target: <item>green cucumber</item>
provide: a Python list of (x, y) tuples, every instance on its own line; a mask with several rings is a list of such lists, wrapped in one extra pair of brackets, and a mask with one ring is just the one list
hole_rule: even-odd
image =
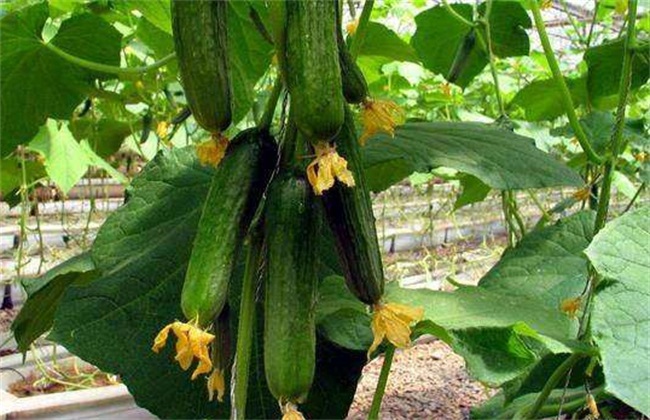
[(279, 60), (283, 69), (283, 74), (291, 99), (292, 112), (298, 129), (313, 143), (329, 140), (338, 132), (344, 120), (344, 102), (341, 77), (338, 59), (336, 33), (336, 2), (329, 0), (295, 0), (285, 2), (286, 30), (285, 36), (284, 57)]
[(199, 223), (190, 258), (181, 297), (181, 307), (188, 320), (198, 319), (201, 326), (210, 325), (221, 311), (226, 301), (228, 286), (242, 243), (270, 177), (277, 159), (277, 152), (275, 143), (268, 133), (253, 128), (243, 131), (235, 137), (219, 167), (215, 170)]
[(359, 104), (365, 101), (369, 95), (369, 88), (362, 72), (351, 55), (344, 39), (342, 31), (341, 8), (337, 6), (337, 22), (336, 29), (340, 69), (342, 82), (342, 89), (345, 100), (349, 103), (354, 104)]
[(353, 172), (356, 184), (353, 188), (337, 183), (322, 195), (325, 217), (334, 236), (337, 250), (347, 286), (356, 297), (367, 304), (376, 304), (383, 294), (384, 286), (383, 266), (377, 236), (371, 200), (366, 184), (354, 122), (354, 118), (350, 110), (346, 106), (346, 120), (335, 141), (339, 155), (347, 160), (349, 169)]
[(299, 403), (305, 400), (313, 380), (315, 368), (315, 308), (317, 287), (316, 248), (318, 233), (318, 217), (314, 214), (315, 206), (310, 187), (305, 179), (289, 174), (281, 174), (270, 186), (266, 203), (265, 228), (265, 238), (267, 249), (267, 279), (264, 306), (264, 366), (269, 391), (282, 403)]
[(213, 133), (223, 132), (231, 124), (231, 87), (229, 71), (227, 36), (227, 1), (193, 0), (172, 0), (171, 4), (172, 24), (176, 54), (183, 86), (188, 104), (197, 123), (203, 128)]

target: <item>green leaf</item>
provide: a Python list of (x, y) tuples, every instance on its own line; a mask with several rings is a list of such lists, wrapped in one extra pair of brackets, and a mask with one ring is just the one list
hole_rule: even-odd
[(92, 148), (86, 140), (82, 140), (80, 143), (81, 148), (85, 154), (90, 166), (91, 165), (103, 170), (112, 178), (124, 185), (128, 184), (129, 181), (128, 178), (116, 169), (109, 163), (105, 160), (96, 154)]
[(391, 60), (398, 61), (404, 61), (418, 63), (419, 59), (413, 47), (401, 39), (394, 31), (379, 23), (372, 21), (368, 23), (365, 37), (360, 47), (359, 54), (361, 55), (386, 57)]
[(146, 44), (151, 50), (157, 58), (161, 58), (173, 52), (174, 52), (174, 42), (171, 33), (166, 31), (155, 25), (145, 18), (138, 19), (138, 25), (136, 31), (136, 37)]
[(104, 118), (96, 122), (86, 118), (72, 120), (69, 125), (69, 129), (77, 140), (86, 139), (94, 151), (99, 156), (105, 158), (114, 154), (119, 150), (122, 144), (127, 137), (132, 134), (132, 125), (127, 122), (120, 121), (108, 118)]
[[(587, 85), (590, 97), (595, 98), (617, 95), (619, 87), (619, 81), (621, 76), (624, 51), (624, 45), (625, 39), (622, 38), (612, 42), (606, 42), (598, 46), (589, 48), (584, 55), (584, 59), (587, 64), (588, 70), (588, 76)], [(645, 84), (650, 76), (648, 69), (650, 64), (650, 43), (646, 42), (640, 42), (638, 48), (635, 53), (632, 63), (632, 70), (631, 89), (635, 89)]]
[(55, 312), (66, 289), (73, 284), (86, 284), (95, 278), (94, 266), (89, 253), (83, 253), (66, 261), (52, 269), (37, 279), (23, 279), (22, 284), (28, 294), (28, 298), (11, 326), (13, 332), (20, 351), (25, 353), (33, 342), (52, 327)]
[[(134, 396), (137, 404), (164, 418), (226, 418), (230, 416), (229, 396), (224, 403), (208, 402), (204, 381), (190, 381), (190, 372), (182, 371), (173, 359), (173, 344), (157, 355), (151, 351), (152, 340), (163, 326), (183, 316), (179, 303), (185, 272), (201, 210), (212, 176), (230, 176), (199, 165), (195, 158), (193, 147), (162, 151), (133, 182), (127, 203), (109, 217), (101, 229), (91, 252), (101, 277), (86, 287), (69, 287), (56, 313), (54, 328), (50, 337), (84, 359), (104, 370), (118, 374)], [(310, 394), (312, 398), (303, 407), (308, 417), (323, 418), (344, 417), (352, 398), (366, 356), (361, 352), (354, 352), (319, 341), (315, 382)], [(265, 388), (261, 339), (253, 342), (253, 367), (255, 374), (251, 378), (248, 418), (273, 418), (278, 416), (278, 406)], [(230, 312), (231, 322), (237, 323), (235, 310)], [(233, 279), (233, 288), (239, 283), (240, 279)]]
[[(3, 200), (8, 200), (8, 196), (18, 189), (22, 184), (23, 179), (22, 172), (22, 164), (20, 159), (16, 157), (9, 157), (11, 158), (0, 159), (0, 194), (4, 196)], [(25, 160), (26, 183), (29, 184), (41, 178), (45, 177), (45, 170), (42, 164), (37, 161)]]
[[(561, 93), (553, 79), (546, 79), (533, 81), (517, 92), (515, 96), (509, 104), (509, 109), (514, 106), (519, 107), (524, 111), (525, 119), (529, 121), (541, 121), (552, 120), (565, 114), (561, 98)], [(564, 78), (570, 92), (574, 106), (577, 107), (586, 103), (587, 99), (586, 86), (586, 79), (583, 77), (577, 79), (571, 78)]]
[[(454, 66), (454, 60), (459, 59), (464, 61), (463, 66), (455, 69), (459, 72), (456, 79), (451, 81), (464, 88), (478, 75), (489, 62), (488, 56), (478, 37), (473, 41), (467, 40), (472, 28), (457, 19), (441, 4), (425, 11), (415, 17), (417, 29), (411, 40), (411, 44), (417, 52), (426, 68), (449, 79), (450, 72)], [(527, 55), (529, 51), (529, 40), (525, 29), (532, 25), (527, 13), (518, 1), (495, 1), (492, 5), (489, 21), (493, 51), (496, 56), (509, 57)], [(451, 4), (451, 8), (468, 21), (472, 22), (472, 6), (468, 4)], [(485, 2), (478, 6), (479, 15), (484, 16), (486, 7)], [(484, 28), (479, 28), (482, 40), (488, 40)]]
[(229, 2), (228, 15), (228, 49), (230, 61), (230, 69), (233, 94), (233, 123), (240, 121), (250, 110), (255, 98), (255, 85), (268, 68), (271, 62), (273, 48), (271, 44), (264, 39), (249, 16), (250, 7), (248, 2)]
[(491, 189), (488, 185), (484, 184), (481, 180), (471, 175), (462, 175), (460, 178), (460, 182), (462, 187), (462, 191), (457, 198), (454, 204), (454, 211), (467, 205), (483, 201), (487, 196)]
[(479, 123), (453, 122), (431, 122), (427, 123), (409, 123), (397, 128), (394, 139), (387, 135), (381, 135), (374, 138), (362, 149), (365, 170), (370, 190), (381, 191), (414, 172), (430, 172), (431, 169), (442, 166), (451, 168), (473, 175), (492, 188), (506, 190), (547, 187), (564, 185), (581, 186), (583, 182), (577, 173), (535, 147), (533, 140), (493, 126)]
[(371, 318), (365, 305), (353, 296), (347, 287), (343, 278), (339, 276), (331, 276), (323, 280), (319, 288), (319, 297), (317, 306), (316, 319), (319, 331), (326, 339), (340, 346), (353, 350), (366, 351), (372, 342), (373, 336), (370, 328)]
[[(2, 93), (0, 100), (0, 156), (5, 156), (13, 151), (18, 145), (27, 143), (37, 132), (39, 127), (45, 123), (47, 118), (68, 119), (76, 107), (93, 87), (93, 79), (108, 76), (86, 70), (70, 63), (51, 52), (44, 44), (41, 33), (49, 15), (47, 3), (42, 2), (5, 15), (0, 22), (0, 65), (1, 69), (0, 86)], [(109, 65), (120, 65), (121, 34), (99, 16), (88, 14), (80, 14), (63, 21), (57, 33), (50, 42), (62, 50), (81, 58)]]
[(481, 288), (516, 296), (529, 297), (535, 296), (542, 303), (547, 305), (551, 308), (558, 309), (560, 304), (564, 299), (579, 296), (583, 290), (588, 276), (588, 262), (583, 254), (593, 236), (594, 214), (590, 212), (581, 212), (559, 221), (555, 224), (532, 232), (525, 236), (516, 248), (507, 250), (498, 262), (478, 283)]
[(611, 284), (606, 284), (595, 296), (592, 317), (592, 329), (595, 342), (599, 346), (606, 380), (606, 390), (645, 415), (650, 415), (650, 402), (647, 391), (650, 387), (650, 343), (647, 339), (650, 335), (650, 307), (647, 302), (650, 297), (650, 283), (647, 278), (650, 268), (650, 208), (646, 206), (630, 212), (610, 222), (595, 236), (586, 253), (596, 270), (604, 277), (612, 280)]
[(169, 34), (172, 34), (170, 0), (129, 0), (128, 2), (124, 2), (124, 4), (127, 8), (126, 13), (130, 13), (132, 10), (136, 10), (140, 12), (144, 18), (161, 30)]
[(71, 190), (87, 171), (90, 161), (86, 152), (74, 138), (68, 129), (66, 125), (59, 126), (55, 120), (48, 120), (46, 125), (39, 130), (38, 135), (29, 144), (29, 149), (39, 153), (44, 157), (46, 171), (51, 180), (65, 193)]

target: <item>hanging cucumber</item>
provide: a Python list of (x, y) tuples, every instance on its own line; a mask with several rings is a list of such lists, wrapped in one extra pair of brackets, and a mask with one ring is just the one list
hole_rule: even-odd
[(291, 99), (292, 110), (298, 129), (313, 143), (329, 140), (339, 131), (344, 119), (342, 85), (338, 60), (336, 33), (336, 2), (329, 0), (296, 0), (284, 2), (284, 14), (286, 18), (284, 56), (279, 60), (283, 68), (283, 74)]
[(285, 410), (295, 410), (295, 405), (305, 400), (312, 383), (315, 367), (315, 301), (317, 289), (316, 255), (315, 240), (318, 236), (318, 219), (314, 214), (315, 208), (309, 186), (304, 179), (285, 173), (274, 180), (269, 189), (266, 205), (265, 236), (267, 251), (267, 279), (265, 299), (264, 352), (264, 366), (269, 389)]
[(172, 24), (176, 52), (181, 78), (188, 104), (198, 124), (211, 133), (220, 133), (231, 124), (231, 91), (227, 47), (227, 1), (193, 0), (173, 0), (171, 4)]
[(338, 253), (348, 287), (363, 303), (372, 304), (379, 302), (384, 290), (384, 276), (371, 201), (365, 179), (353, 116), (350, 110), (346, 107), (345, 122), (335, 141), (338, 153), (347, 160), (349, 168), (355, 175), (356, 186), (352, 189), (338, 183), (322, 194), (322, 198), (327, 222), (334, 235)]
[(204, 326), (211, 324), (216, 315), (220, 313), (226, 301), (228, 285), (243, 239), (277, 160), (277, 153), (275, 143), (268, 133), (254, 128), (243, 131), (234, 138), (221, 164), (216, 170), (204, 205), (187, 270), (181, 298), (181, 305), (184, 313), (188, 320), (198, 320), (199, 325)]
[(367, 83), (363, 74), (352, 57), (349, 51), (342, 33), (342, 29), (341, 8), (337, 5), (336, 9), (337, 13), (337, 17), (336, 30), (339, 60), (342, 83), (342, 89), (345, 100), (349, 103), (354, 104), (359, 104), (365, 101), (369, 95), (369, 91)]

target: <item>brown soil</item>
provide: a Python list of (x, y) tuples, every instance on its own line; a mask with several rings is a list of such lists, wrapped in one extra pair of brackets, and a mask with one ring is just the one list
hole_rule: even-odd
[[(380, 413), (380, 419), (442, 419), (447, 420), (468, 419), (470, 408), (488, 399), (491, 393), (479, 383), (472, 380), (465, 369), (463, 360), (441, 341), (436, 340), (427, 342), (423, 341), (410, 348), (396, 353), (393, 362)], [(362, 378), (358, 386), (356, 395), (348, 415), (348, 420), (365, 419), (369, 410), (383, 361), (383, 357), (379, 357), (367, 365), (364, 369)]]
[(6, 332), (10, 330), (11, 324), (17, 315), (18, 313), (18, 309), (2, 309), (0, 312), (0, 332)]
[(73, 364), (62, 366), (56, 372), (47, 372), (55, 380), (44, 379), (40, 372), (33, 372), (22, 379), (9, 385), (8, 392), (19, 398), (46, 394), (50, 394), (74, 390), (90, 388), (94, 388), (112, 385), (117, 383), (113, 377), (96, 369), (95, 367), (87, 366), (78, 368)]

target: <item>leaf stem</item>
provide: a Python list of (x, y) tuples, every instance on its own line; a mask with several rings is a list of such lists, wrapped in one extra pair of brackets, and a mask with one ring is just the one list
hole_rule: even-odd
[(483, 37), (480, 31), (476, 31), (477, 37), (479, 41), (487, 51), (489, 60), (489, 65), (493, 80), (494, 81), (495, 93), (499, 109), (500, 116), (505, 116), (506, 114), (504, 102), (501, 93), (499, 83), (498, 74), (496, 68), (495, 59), (492, 45), (490, 25), (489, 21), (492, 5), (492, 0), (487, 0), (485, 15), (484, 14), (483, 22), (486, 34), (486, 40), (483, 40)]
[(530, 410), (526, 413), (525, 418), (532, 419), (537, 418), (539, 412), (548, 398), (553, 389), (555, 388), (558, 383), (566, 374), (584, 355), (577, 353), (573, 353), (561, 364), (556, 369), (549, 378)]
[(603, 182), (601, 189), (596, 218), (595, 233), (597, 233), (605, 224), (608, 214), (611, 195), (611, 186), (616, 165), (617, 160), (623, 144), (623, 131), (625, 123), (625, 116), (627, 103), (631, 84), (632, 68), (632, 63), (635, 52), (634, 48), (636, 35), (635, 30), (637, 4), (637, 0), (628, 0), (627, 32), (624, 44), (624, 53), (621, 76), (619, 87), (618, 96), (619, 100), (616, 115), (615, 125), (613, 131), (611, 139), (611, 155), (605, 164), (605, 168)]
[(90, 70), (100, 72), (119, 75), (139, 75), (159, 68), (165, 65), (171, 61), (177, 56), (174, 52), (149, 65), (141, 67), (123, 67), (108, 65), (91, 61), (72, 55), (51, 43), (43, 43), (44, 46), (55, 54), (71, 63)]
[(252, 338), (256, 312), (255, 295), (257, 287), (258, 272), (263, 246), (263, 239), (259, 229), (254, 229), (251, 233), (242, 287), (238, 322), (237, 339), (235, 360), (234, 400), (233, 405), (234, 413), (233, 417), (237, 419), (245, 419), (248, 388), (248, 380), (250, 368)]
[(355, 33), (354, 37), (352, 39), (350, 49), (350, 54), (353, 60), (356, 60), (360, 52), (362, 45), (364, 41), (367, 30), (367, 26), (370, 19), (372, 10), (374, 6), (374, 0), (366, 0), (363, 7)]
[(623, 212), (624, 213), (628, 212), (632, 207), (642, 192), (646, 187), (648, 183), (643, 182), (639, 187), (636, 192), (635, 194), (626, 207)]
[(378, 420), (382, 401), (385, 391), (390, 371), (395, 350), (395, 348), (392, 344), (388, 344), (386, 351), (384, 355), (384, 359), (377, 385), (373, 398), (370, 410), (368, 416), (369, 420)]
[(598, 155), (591, 145), (577, 117), (571, 95), (560, 69), (549, 39), (537, 0), (528, 1), (534, 19), (535, 25), (541, 41), (547, 61), (560, 93), (561, 100), (570, 124), (579, 143), (590, 161), (600, 164), (604, 161), (602, 157)]
[(269, 130), (272, 123), (275, 112), (276, 107), (283, 88), (282, 78), (278, 77), (275, 81), (273, 86), (262, 117), (260, 119), (259, 128), (263, 130)]
[(444, 6), (447, 10), (452, 16), (454, 18), (465, 25), (470, 27), (474, 27), (476, 25), (470, 21), (465, 18), (453, 9), (453, 8), (448, 2), (448, 0), (442, 0)]

